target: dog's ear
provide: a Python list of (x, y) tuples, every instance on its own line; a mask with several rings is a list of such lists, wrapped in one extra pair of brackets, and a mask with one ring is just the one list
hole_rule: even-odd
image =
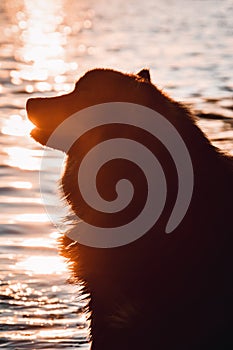
[(136, 74), (145, 80), (149, 82), (151, 81), (150, 77), (150, 73), (148, 69), (143, 69)]

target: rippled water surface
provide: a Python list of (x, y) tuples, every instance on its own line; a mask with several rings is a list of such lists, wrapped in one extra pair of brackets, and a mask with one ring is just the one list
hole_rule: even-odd
[[(109, 0), (1, 0), (0, 5), (0, 178), (0, 242), (1, 246), (0, 259), (0, 349), (54, 349), (89, 348), (87, 341), (87, 321), (82, 311), (84, 306), (78, 295), (78, 288), (65, 283), (68, 277), (66, 265), (57, 252), (57, 238), (59, 234), (49, 221), (41, 201), (38, 174), (43, 149), (28, 136), (32, 125), (26, 120), (25, 103), (29, 96), (49, 96), (70, 91), (78, 77), (88, 69), (95, 67), (110, 67), (133, 73), (145, 66), (150, 68), (153, 81), (176, 99), (190, 104), (200, 117), (199, 123), (217, 146), (233, 154), (232, 83), (233, 62), (232, 57), (232, 29), (233, 7), (231, 0), (186, 0), (145, 0)], [(51, 192), (51, 181), (56, 181), (57, 176), (51, 159), (51, 168), (47, 170), (48, 180), (47, 193)]]

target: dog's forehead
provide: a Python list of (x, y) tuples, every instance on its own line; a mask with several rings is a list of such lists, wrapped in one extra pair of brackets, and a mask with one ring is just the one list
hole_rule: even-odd
[(97, 85), (104, 84), (107, 82), (111, 82), (113, 83), (122, 80), (132, 79), (133, 75), (124, 74), (124, 73), (117, 71), (109, 69), (93, 69), (95, 70), (88, 71), (85, 75), (80, 78), (76, 84), (79, 88), (80, 87), (96, 84)]

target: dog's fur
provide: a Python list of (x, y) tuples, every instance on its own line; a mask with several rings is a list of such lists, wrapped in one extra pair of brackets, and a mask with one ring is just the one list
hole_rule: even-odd
[(96, 221), (106, 227), (121, 225), (134, 217), (139, 212), (146, 200), (145, 193), (146, 185), (143, 175), (137, 167), (122, 160), (110, 162), (98, 179), (102, 197), (111, 200), (115, 198), (114, 185), (120, 178), (128, 178), (135, 186), (135, 204), (119, 217), (109, 214), (101, 214), (86, 206), (76, 192), (77, 169), (82, 159), (93, 146), (104, 140), (116, 137), (124, 137), (136, 140), (149, 148), (159, 159), (167, 176), (168, 192), (167, 200), (163, 213), (153, 228), (145, 235), (133, 243), (121, 247), (105, 249), (88, 247), (72, 241), (65, 235), (62, 241), (62, 254), (68, 258), (71, 263), (73, 279), (83, 284), (83, 293), (91, 296), (88, 307), (90, 311), (92, 350), (161, 349), (231, 349), (233, 345), (232, 334), (232, 237), (233, 163), (231, 158), (223, 154), (210, 144), (207, 138), (197, 126), (189, 110), (160, 91), (151, 83), (149, 73), (146, 69), (133, 76), (112, 70), (95, 69), (85, 74), (77, 83), (73, 92), (63, 96), (44, 99), (29, 99), (27, 106), (28, 115), (37, 127), (32, 132), (33, 138), (44, 145), (53, 130), (70, 115), (86, 107), (107, 102), (130, 102), (149, 107), (166, 117), (177, 129), (189, 150), (194, 170), (194, 192), (188, 211), (181, 223), (172, 234), (167, 235), (164, 231), (178, 191), (177, 174), (172, 160), (165, 147), (147, 133), (132, 127), (122, 128), (115, 126), (98, 128), (81, 137), (69, 151), (65, 172), (62, 181), (64, 194), (73, 212), (92, 223)]

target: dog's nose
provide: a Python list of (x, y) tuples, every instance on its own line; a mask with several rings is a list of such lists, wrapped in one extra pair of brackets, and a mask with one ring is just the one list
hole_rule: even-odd
[(29, 115), (31, 108), (31, 107), (33, 103), (34, 98), (33, 100), (33, 98), (29, 98), (26, 103), (26, 110)]
[(45, 99), (43, 98), (29, 98), (26, 103), (26, 109), (29, 114), (32, 110), (33, 109), (34, 109), (39, 106), (39, 104)]
[(36, 116), (38, 111), (38, 98), (31, 98), (27, 100), (26, 105), (26, 109), (28, 118), (33, 124), (37, 126), (37, 120)]

